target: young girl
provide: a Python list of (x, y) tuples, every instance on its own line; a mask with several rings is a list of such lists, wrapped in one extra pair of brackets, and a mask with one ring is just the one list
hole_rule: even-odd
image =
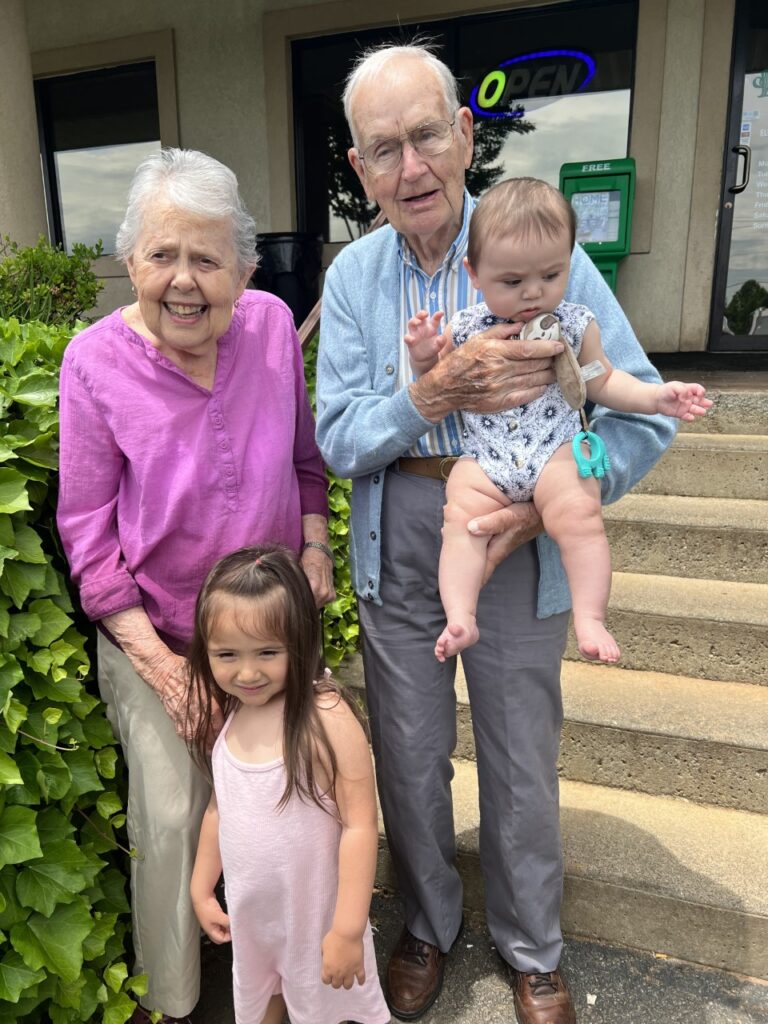
[[(463, 454), (448, 477), (439, 584), (448, 624), (436, 642), (435, 655), (442, 661), (477, 642), (476, 605), (484, 574), (488, 537), (475, 537), (466, 530), (468, 521), (517, 501), (533, 500), (547, 532), (558, 544), (572, 595), (574, 631), (583, 657), (610, 663), (619, 660), (619, 648), (604, 623), (611, 584), (610, 554), (601, 516), (601, 490), (598, 478), (580, 478), (570, 443), (581, 429), (579, 415), (569, 407), (557, 385), (550, 385), (539, 399), (501, 414), (464, 413)], [(643, 382), (611, 366), (602, 348), (599, 327), (587, 307), (564, 302), (575, 235), (575, 218), (571, 206), (559, 191), (541, 180), (521, 178), (507, 180), (490, 189), (480, 200), (471, 218), (466, 266), (474, 287), (483, 293), (485, 302), (457, 313), (441, 336), (439, 327), (443, 314), (418, 313), (409, 323), (408, 344), (412, 368), (418, 374), (429, 371), (442, 353), (500, 321), (526, 324), (543, 313), (553, 313), (559, 319), (564, 343), (570, 345), (581, 367), (599, 361), (601, 373), (586, 383), (586, 398), (616, 411), (673, 416), (689, 422), (713, 405), (700, 385), (671, 382), (657, 385)]]
[[(378, 979), (368, 913), (375, 871), (378, 831), (372, 766), (364, 729), (329, 677), (318, 680), (321, 629), (311, 589), (296, 559), (285, 548), (245, 548), (220, 560), (210, 572), (199, 595), (190, 657), (192, 709), (200, 709), (192, 745), (197, 761), (204, 764), (207, 739), (216, 703), (223, 709), (225, 724), (211, 754), (214, 794), (204, 817), (191, 885), (192, 902), (201, 926), (215, 944), (232, 940), (235, 1017), (237, 1024), (280, 1024), (287, 1009), (292, 1024), (338, 1024), (351, 1019), (362, 1024), (386, 1024), (390, 1019)], [(224, 871), (228, 912), (223, 911), (213, 890)]]

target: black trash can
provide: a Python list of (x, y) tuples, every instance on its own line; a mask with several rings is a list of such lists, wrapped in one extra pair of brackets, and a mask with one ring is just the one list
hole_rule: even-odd
[(261, 264), (252, 277), (252, 284), (257, 288), (271, 292), (285, 301), (292, 311), (297, 328), (301, 325), (319, 298), (319, 281), (322, 264), (322, 236), (304, 232), (277, 232), (257, 234), (257, 250)]

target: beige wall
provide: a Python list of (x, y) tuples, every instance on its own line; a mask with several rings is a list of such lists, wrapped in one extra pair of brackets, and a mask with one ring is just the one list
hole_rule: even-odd
[[(32, 53), (73, 45), (82, 46), (84, 62), (93, 41), (171, 29), (174, 43), (180, 144), (210, 152), (236, 170), (247, 203), (263, 231), (295, 228), (289, 57), (292, 38), (462, 13), (472, 9), (471, 0), (412, 0), (405, 20), (400, 0), (338, 0), (334, 2), (297, 4), (291, 0), (167, 0), (138, 0), (122, 5), (95, 0), (26, 0), (28, 34)], [(640, 0), (636, 85), (630, 148), (638, 167), (632, 254), (621, 267), (617, 293), (648, 351), (698, 350), (706, 347), (728, 86), (734, 0)], [(486, 0), (481, 10), (542, 5), (530, 0)], [(110, 295), (117, 294), (115, 281), (110, 282)]]

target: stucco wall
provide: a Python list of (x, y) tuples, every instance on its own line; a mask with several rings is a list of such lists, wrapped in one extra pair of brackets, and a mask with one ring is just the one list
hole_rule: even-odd
[(87, 42), (170, 28), (174, 32), (180, 145), (209, 152), (233, 169), (238, 176), (245, 199), (260, 228), (268, 231), (270, 211), (267, 165), (261, 23), (263, 5), (261, 0), (231, 0), (217, 4), (204, 0), (133, 0), (125, 4), (95, 0), (26, 0), (29, 44), (32, 52), (79, 44), (87, 51)]
[[(640, 21), (631, 147), (639, 168), (632, 254), (620, 269), (618, 294), (647, 351), (699, 350), (706, 347), (728, 86), (734, 0), (640, 0)], [(400, 0), (344, 0), (298, 4), (293, 0), (164, 0), (134, 0), (125, 6), (96, 0), (26, 0), (29, 43), (32, 52), (66, 46), (99, 40), (171, 28), (174, 34), (180, 145), (207, 150), (236, 170), (247, 203), (262, 230), (284, 230), (294, 226), (290, 110), (289, 44), (291, 38), (398, 21)], [(472, 9), (472, 0), (412, 0), (406, 19), (439, 17)], [(528, 0), (491, 0), (481, 8), (539, 5)]]

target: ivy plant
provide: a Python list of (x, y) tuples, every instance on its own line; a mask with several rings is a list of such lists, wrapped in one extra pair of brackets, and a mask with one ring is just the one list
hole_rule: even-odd
[(136, 997), (146, 992), (146, 977), (130, 978), (126, 960), (125, 941), (129, 920), (124, 877), (116, 852), (125, 817), (120, 787), (116, 743), (103, 706), (89, 685), (89, 662), (83, 635), (78, 631), (53, 542), (51, 489), (57, 464), (57, 402), (59, 364), (73, 328), (56, 324), (26, 323), (0, 318), (0, 1024), (15, 1022), (66, 1024), (90, 1020), (121, 1024), (132, 1015)]
[[(334, 582), (337, 596), (335, 600), (324, 608), (324, 629), (325, 659), (330, 668), (336, 668), (345, 657), (359, 649), (359, 631), (356, 600), (352, 584), (349, 557), (349, 542), (351, 481), (338, 478), (329, 470), (329, 544), (334, 554), (335, 562)], [(315, 409), (316, 360), (319, 335), (315, 334), (304, 349), (305, 378), (312, 403)]]

